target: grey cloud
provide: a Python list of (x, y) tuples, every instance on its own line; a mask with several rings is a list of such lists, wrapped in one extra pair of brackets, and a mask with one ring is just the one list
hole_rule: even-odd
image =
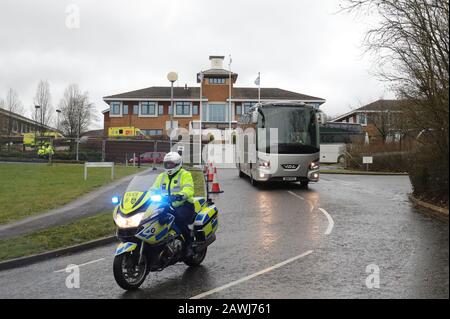
[[(233, 54), (232, 70), (239, 73), (238, 86), (252, 86), (257, 73), (262, 72), (262, 86), (279, 87), (326, 98), (327, 102), (323, 108), (328, 114), (339, 114), (361, 101), (367, 102), (389, 93), (382, 83), (375, 80), (367, 71), (372, 67), (368, 58), (361, 58), (359, 45), (363, 36), (364, 25), (347, 15), (334, 14), (338, 8), (339, 1), (255, 1), (163, 0), (159, 1), (137, 0), (130, 1), (106, 0), (97, 1), (1, 0), (0, 8), (0, 96), (4, 96), (10, 86), (17, 90), (25, 107), (31, 108), (35, 89), (39, 79), (49, 79), (54, 105), (58, 103), (65, 87), (71, 83), (78, 83), (81, 89), (88, 91), (99, 112), (106, 108), (102, 96), (154, 85), (167, 85), (165, 77), (169, 70), (177, 70), (180, 78), (178, 85), (195, 85), (195, 72), (209, 67), (208, 54)], [(66, 6), (73, 3), (80, 7), (80, 29), (71, 30), (65, 27)]]

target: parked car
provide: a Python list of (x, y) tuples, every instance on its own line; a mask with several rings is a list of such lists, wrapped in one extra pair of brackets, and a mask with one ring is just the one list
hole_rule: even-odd
[[(145, 152), (147, 153), (142, 153), (140, 156), (140, 163), (162, 163), (165, 155), (167, 154), (164, 152)], [(139, 159), (138, 156), (135, 157), (129, 160), (129, 163), (133, 163), (134, 162), (138, 163)]]

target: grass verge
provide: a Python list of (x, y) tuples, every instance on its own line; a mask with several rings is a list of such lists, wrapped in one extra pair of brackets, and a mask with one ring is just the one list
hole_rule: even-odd
[(79, 244), (103, 237), (114, 235), (115, 227), (112, 217), (112, 212), (107, 212), (91, 217), (84, 218), (68, 224), (54, 227), (36, 232), (23, 236), (11, 238), (4, 240), (0, 240), (0, 261), (36, 254), (48, 251)]
[[(83, 176), (84, 166), (75, 164), (55, 164), (51, 166), (44, 164), (31, 164), (25, 163), (15, 164), (0, 164), (0, 224), (10, 223), (33, 215), (38, 214), (68, 203), (84, 194), (111, 182), (110, 174), (110, 169), (104, 168), (89, 168), (86, 182)], [(138, 168), (119, 166), (115, 166), (115, 179), (119, 179), (127, 175), (139, 172)]]
[[(54, 227), (39, 231), (23, 236), (15, 237), (3, 240), (0, 240), (0, 261), (22, 257), (80, 244), (90, 241), (108, 236), (114, 235), (116, 227), (112, 218), (112, 212), (106, 212), (90, 217), (84, 218), (68, 224)], [(190, 172), (194, 178), (195, 196), (205, 196), (203, 172), (194, 170)]]

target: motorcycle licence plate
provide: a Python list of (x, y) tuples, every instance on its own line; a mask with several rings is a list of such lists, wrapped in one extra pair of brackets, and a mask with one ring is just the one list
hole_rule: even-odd
[(295, 181), (298, 179), (295, 177), (283, 177), (283, 180), (286, 181)]

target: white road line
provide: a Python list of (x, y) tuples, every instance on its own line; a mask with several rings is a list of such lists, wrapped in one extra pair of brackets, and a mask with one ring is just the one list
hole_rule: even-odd
[[(323, 208), (319, 208), (319, 209), (326, 217), (328, 221), (328, 226), (324, 234), (327, 235), (328, 235), (331, 233), (334, 226), (334, 221), (330, 214), (324, 209)], [(302, 200), (306, 200), (306, 199), (299, 195), (291, 191), (288, 191), (290, 194)]]
[[(102, 258), (98, 259), (91, 261), (81, 264), (77, 265), (79, 267), (94, 263), (104, 260), (105, 260), (105, 258)], [(66, 268), (55, 271), (54, 272), (56, 273), (61, 272), (65, 272), (67, 268), (66, 266)]]
[(320, 211), (327, 217), (328, 221), (328, 226), (325, 232), (325, 235), (329, 235), (331, 232), (334, 226), (334, 222), (330, 214), (324, 209), (323, 208), (319, 208)]
[(224, 285), (219, 287), (191, 297), (190, 299), (200, 299), (228, 288), (239, 284), (254, 278), (271, 271), (293, 262), (312, 253), (313, 251), (314, 250), (309, 250), (302, 254), (291, 258), (277, 264), (255, 273)]
[(301, 196), (291, 191), (289, 191), (287, 192), (294, 196), (302, 200), (304, 200), (306, 199)]

